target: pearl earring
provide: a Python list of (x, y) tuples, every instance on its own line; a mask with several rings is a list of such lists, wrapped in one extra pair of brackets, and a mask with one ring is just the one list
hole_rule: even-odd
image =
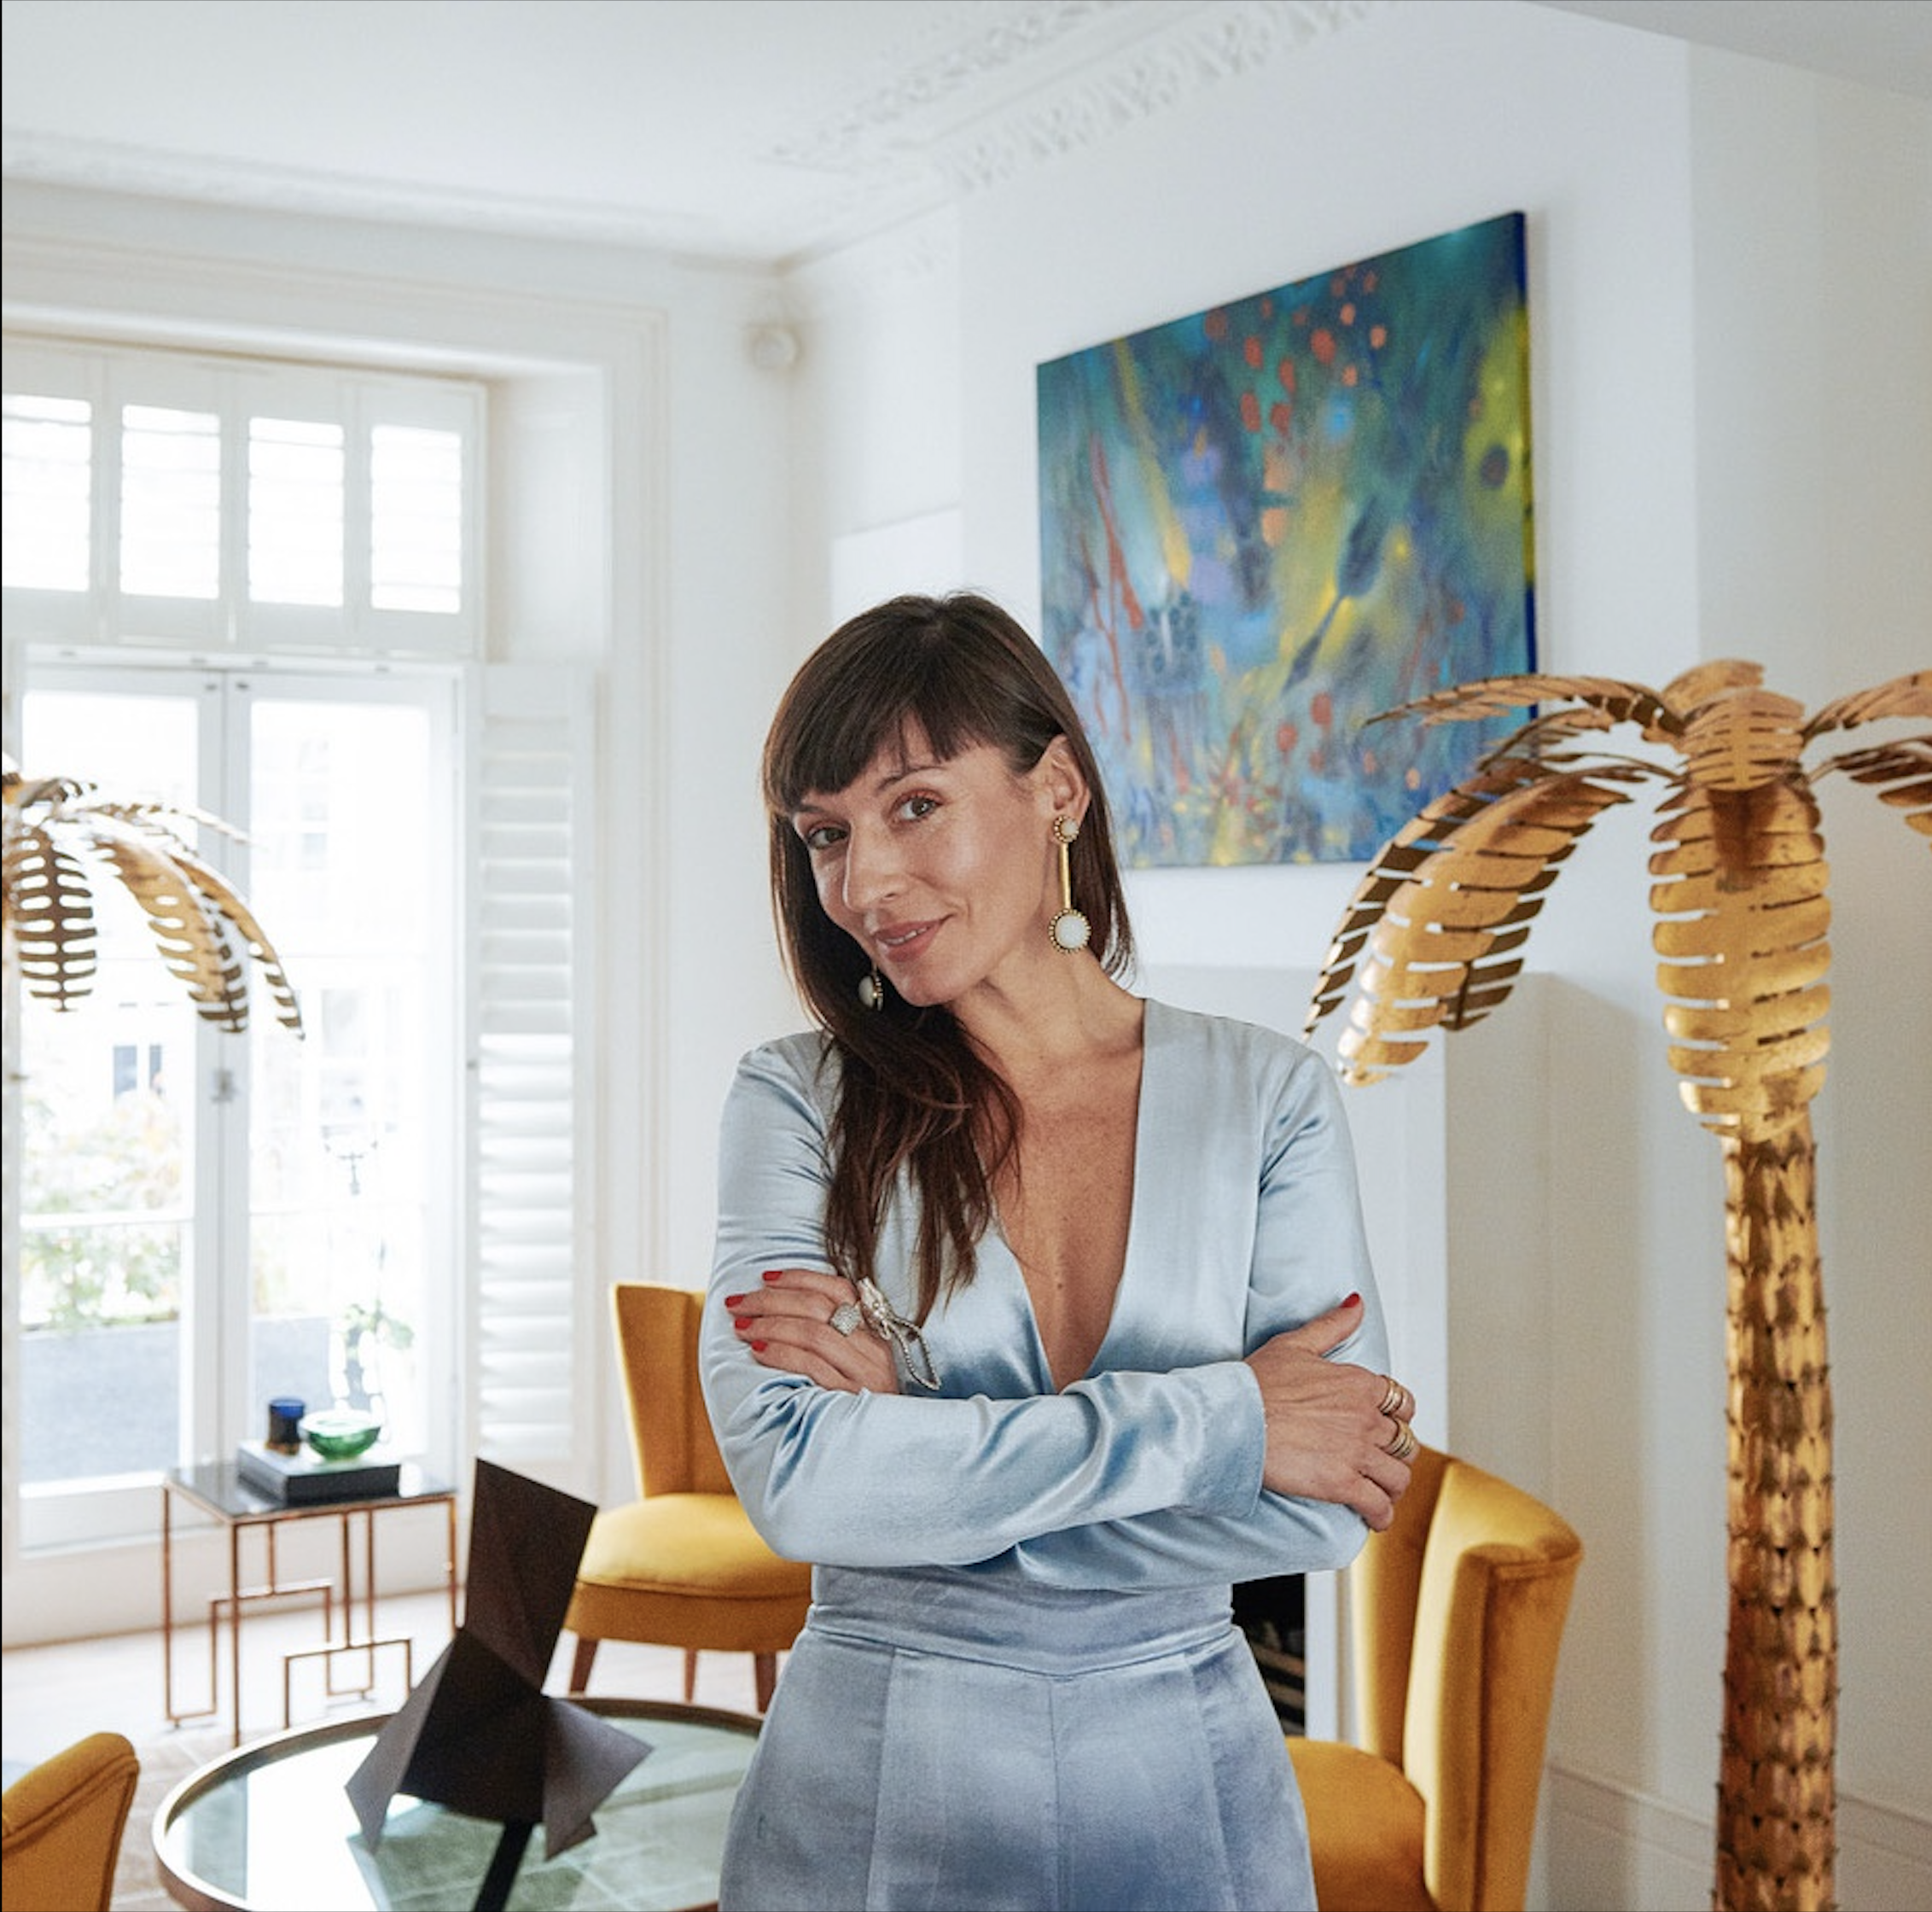
[(1079, 834), (1079, 825), (1074, 819), (1057, 814), (1053, 820), (1052, 836), (1059, 849), (1062, 907), (1049, 924), (1049, 935), (1055, 947), (1064, 953), (1074, 953), (1086, 947), (1091, 936), (1091, 924), (1085, 916), (1074, 906), (1071, 880), (1070, 850)]
[(882, 1008), (885, 994), (883, 981), (875, 965), (867, 975), (861, 977), (857, 987), (857, 993), (859, 1002), (867, 1010), (876, 1011)]

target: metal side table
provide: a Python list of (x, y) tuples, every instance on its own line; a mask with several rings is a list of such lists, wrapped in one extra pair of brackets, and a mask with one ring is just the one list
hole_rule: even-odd
[[(264, 1494), (242, 1478), (237, 1465), (230, 1461), (172, 1470), (162, 1478), (161, 1558), (165, 1710), (171, 1723), (210, 1717), (220, 1712), (219, 1646), (224, 1610), (228, 1633), (230, 1719), (233, 1745), (241, 1744), (242, 1623), (247, 1603), (300, 1596), (320, 1597), (323, 1611), (323, 1644), (283, 1656), (283, 1725), (289, 1725), (293, 1667), (300, 1660), (320, 1658), (326, 1664), (331, 1698), (353, 1693), (366, 1698), (374, 1686), (374, 1655), (381, 1648), (402, 1648), (405, 1689), (413, 1683), (412, 1643), (402, 1635), (383, 1640), (375, 1635), (376, 1575), (375, 1528), (378, 1514), (441, 1507), (446, 1520), (445, 1573), (452, 1636), (457, 1625), (457, 1489), (404, 1463), (397, 1491), (383, 1496), (339, 1501), (285, 1503)], [(209, 1704), (201, 1707), (177, 1707), (175, 1693), (173, 1521), (177, 1499), (225, 1527), (228, 1544), (228, 1592), (210, 1597), (207, 1614)], [(277, 1574), (276, 1531), (292, 1522), (334, 1519), (340, 1525), (340, 1588), (332, 1579), (285, 1580)], [(242, 1585), (242, 1536), (250, 1529), (264, 1530), (265, 1579), (253, 1587)], [(335, 1660), (351, 1653), (365, 1653), (369, 1680), (361, 1687), (334, 1685)], [(352, 1542), (360, 1525), (361, 1585), (358, 1600)], [(335, 1605), (340, 1600), (340, 1638), (337, 1638)]]

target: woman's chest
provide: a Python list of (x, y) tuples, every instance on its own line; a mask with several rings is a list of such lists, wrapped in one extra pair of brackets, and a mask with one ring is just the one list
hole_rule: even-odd
[(1031, 1110), (1014, 1160), (996, 1186), (1000, 1233), (1021, 1274), (1053, 1384), (1059, 1388), (1089, 1371), (1114, 1314), (1129, 1250), (1137, 1182), (1138, 1083), (1121, 1093), (1090, 1098), (1072, 1107)]

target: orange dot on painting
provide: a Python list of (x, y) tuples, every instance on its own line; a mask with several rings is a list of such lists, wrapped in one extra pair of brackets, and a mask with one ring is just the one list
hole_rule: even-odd
[(1258, 336), (1251, 335), (1244, 340), (1242, 349), (1244, 360), (1251, 368), (1258, 369), (1262, 365), (1264, 354), (1262, 341)]
[(1359, 382), (1359, 369), (1354, 364), (1349, 364), (1341, 371), (1341, 381), (1345, 386), (1354, 387)]
[(1347, 326), (1353, 326), (1356, 318), (1356, 307), (1353, 302), (1344, 304), (1341, 308), (1339, 317), (1341, 324)]
[(1315, 723), (1325, 729), (1331, 726), (1333, 720), (1332, 699), (1326, 691), (1316, 693), (1310, 702), (1310, 713)]
[(1375, 290), (1378, 282), (1378, 274), (1371, 269), (1365, 271), (1362, 283), (1364, 294), (1371, 293)]
[(1289, 515), (1286, 508), (1277, 505), (1264, 507), (1260, 516), (1260, 527), (1263, 539), (1272, 548), (1278, 547), (1286, 537), (1289, 527)]
[(1372, 348), (1380, 349), (1386, 344), (1388, 337), (1388, 328), (1379, 324), (1370, 328), (1369, 337)]
[(1379, 764), (1376, 754), (1371, 749), (1365, 749), (1361, 755), (1361, 768), (1365, 775), (1373, 777), (1378, 772)]
[(1292, 754), (1298, 740), (1298, 729), (1293, 723), (1283, 721), (1277, 726), (1276, 742), (1278, 753), (1284, 757)]
[(1296, 376), (1295, 364), (1291, 358), (1283, 357), (1279, 362), (1277, 368), (1277, 375), (1283, 388), (1291, 393), (1295, 390)]
[(1325, 366), (1332, 364), (1336, 355), (1336, 345), (1334, 336), (1326, 328), (1318, 328), (1311, 335), (1310, 348), (1316, 359)]
[(1411, 765), (1405, 773), (1404, 781), (1405, 787), (1411, 792), (1417, 790), (1421, 787), (1422, 780), (1420, 770)]
[(1259, 429), (1260, 423), (1260, 410), (1259, 399), (1253, 392), (1243, 392), (1241, 399), (1241, 413), (1244, 428), (1252, 432)]
[(1277, 401), (1270, 410), (1270, 422), (1276, 431), (1285, 435), (1289, 431), (1292, 422), (1292, 406), (1284, 401)]
[(1214, 309), (1206, 314), (1203, 323), (1208, 337), (1218, 342), (1227, 337), (1230, 323), (1228, 316), (1225, 310)]

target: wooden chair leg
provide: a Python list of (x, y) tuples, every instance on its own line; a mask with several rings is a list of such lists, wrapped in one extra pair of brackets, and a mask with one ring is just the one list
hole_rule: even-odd
[(754, 1686), (756, 1709), (760, 1714), (768, 1711), (774, 1692), (777, 1673), (777, 1658), (775, 1653), (761, 1653), (754, 1655)]
[(596, 1639), (579, 1636), (575, 1649), (568, 1689), (571, 1695), (582, 1694), (586, 1690), (591, 1668), (599, 1644)]
[(684, 1653), (684, 1696), (686, 1705), (690, 1704), (694, 1698), (698, 1656), (696, 1649), (686, 1649)]

